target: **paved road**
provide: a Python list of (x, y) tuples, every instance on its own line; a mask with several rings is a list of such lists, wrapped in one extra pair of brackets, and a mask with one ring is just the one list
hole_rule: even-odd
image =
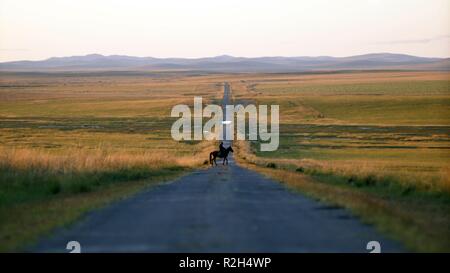
[[(157, 186), (128, 199), (91, 213), (78, 223), (67, 229), (57, 231), (55, 235), (40, 242), (33, 251), (40, 252), (66, 252), (65, 247), (68, 241), (76, 240), (80, 242), (83, 252), (366, 252), (366, 242), (374, 240), (379, 241), (383, 252), (401, 251), (402, 249), (397, 243), (387, 240), (371, 227), (362, 223), (344, 210), (333, 206), (328, 206), (290, 191), (277, 182), (270, 180), (255, 172), (237, 166), (231, 157), (229, 166), (220, 166), (194, 172), (170, 183)], [(224, 103), (229, 100), (229, 86), (225, 85)]]

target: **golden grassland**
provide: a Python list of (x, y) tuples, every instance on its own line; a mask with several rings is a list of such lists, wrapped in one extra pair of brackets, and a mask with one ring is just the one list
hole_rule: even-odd
[[(275, 153), (256, 153), (260, 160), (275, 159), (281, 164), (337, 173), (354, 174), (359, 177), (363, 173), (374, 176), (396, 176), (401, 182), (428, 187), (448, 189), (448, 177), (450, 157), (450, 74), (441, 72), (373, 72), (371, 73), (346, 73), (310, 75), (286, 75), (280, 79), (276, 76), (256, 78), (236, 82), (233, 86), (234, 100), (239, 101), (251, 101), (261, 104), (275, 103), (280, 105), (280, 147)], [(412, 99), (418, 103), (411, 103)]]
[(408, 248), (415, 251), (448, 251), (450, 247), (450, 97), (450, 74), (446, 72), (359, 72), (345, 73), (299, 74), (254, 76), (232, 82), (234, 98), (236, 102), (280, 105), (280, 148), (275, 152), (260, 152), (258, 142), (240, 143), (237, 157), (240, 164), (268, 175), (296, 189), (309, 194), (316, 198), (348, 208), (368, 222), (405, 243)]
[(388, 73), (374, 72), (372, 73), (347, 73), (308, 75), (293, 75), (282, 78), (271, 76), (247, 79), (233, 82), (233, 89), (234, 95), (237, 100), (253, 99), (262, 104), (280, 104), (281, 119), (284, 124), (330, 124), (399, 125), (448, 125), (450, 113), (449, 105), (450, 101), (449, 87), (450, 79), (449, 73), (439, 72), (394, 72)]
[(171, 139), (170, 130), (173, 120), (170, 116), (171, 108), (178, 103), (193, 105), (193, 95), (201, 95), (206, 103), (220, 100), (223, 92), (219, 81), (211, 76), (185, 77), (176, 74), (112, 75), (102, 72), (97, 75), (70, 73), (43, 74), (39, 73), (23, 74), (5, 73), (0, 76), (0, 251), (24, 250), (38, 238), (48, 233), (56, 227), (70, 223), (88, 211), (134, 193), (144, 188), (175, 177), (195, 168), (203, 166), (208, 158), (208, 153), (215, 148), (211, 142), (193, 141), (177, 142)]

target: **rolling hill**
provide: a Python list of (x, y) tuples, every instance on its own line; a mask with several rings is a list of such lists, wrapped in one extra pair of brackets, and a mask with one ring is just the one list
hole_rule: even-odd
[(131, 70), (135, 71), (148, 70), (190, 70), (224, 72), (293, 72), (339, 70), (368, 70), (389, 69), (412, 70), (450, 70), (450, 58), (427, 58), (402, 54), (382, 53), (376, 53), (346, 57), (332, 57), (328, 56), (310, 57), (262, 57), (250, 58), (225, 55), (211, 57), (190, 59), (186, 58), (166, 58), (138, 57), (119, 55), (112, 55), (106, 56), (98, 54), (91, 54), (82, 56), (60, 57), (54, 57), (39, 61), (17, 61), (0, 63), (0, 71), (68, 71), (101, 70)]

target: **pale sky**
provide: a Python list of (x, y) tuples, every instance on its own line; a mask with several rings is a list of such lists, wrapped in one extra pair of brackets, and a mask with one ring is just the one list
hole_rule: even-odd
[(245, 57), (268, 56), (346, 56), (369, 53), (384, 52), (401, 53), (431, 57), (450, 57), (450, 0), (278, 0), (269, 1), (259, 0), (162, 0), (156, 1), (120, 0), (0, 0), (0, 61), (23, 60), (37, 60), (57, 56), (67, 56), (97, 53), (107, 55), (116, 54), (138, 56), (169, 57), (202, 57), (226, 54)]

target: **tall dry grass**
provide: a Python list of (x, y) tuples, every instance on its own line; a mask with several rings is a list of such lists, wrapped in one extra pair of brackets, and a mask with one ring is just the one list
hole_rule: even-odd
[(189, 155), (178, 156), (161, 151), (144, 151), (138, 152), (116, 151), (110, 151), (106, 149), (99, 148), (95, 149), (69, 149), (62, 152), (51, 152), (45, 149), (15, 148), (10, 149), (4, 148), (0, 148), (0, 168), (14, 169), (19, 170), (43, 170), (51, 172), (61, 172), (104, 171), (122, 169), (126, 169), (134, 167), (155, 169), (173, 166), (190, 167), (200, 165), (207, 156), (201, 156), (202, 152), (196, 153)]
[(208, 153), (211, 149), (211, 143), (200, 143), (192, 146), (192, 152), (181, 155), (176, 155), (164, 150), (144, 150), (140, 151), (116, 150), (110, 150), (106, 148), (86, 149), (86, 148), (52, 151), (44, 149), (22, 148), (0, 148), (0, 206), (7, 206), (30, 201), (44, 199), (57, 194), (73, 194), (93, 191), (96, 188), (114, 183), (151, 178), (158, 181), (158, 177), (165, 177), (202, 165), (208, 157)]
[(421, 171), (421, 169), (428, 169), (426, 165), (421, 166), (409, 165), (404, 162), (395, 163), (377, 160), (365, 160), (361, 159), (355, 160), (338, 160), (330, 161), (310, 159), (293, 159), (279, 158), (275, 159), (258, 157), (254, 155), (248, 142), (239, 142), (239, 156), (249, 163), (259, 166), (267, 166), (309, 174), (335, 176), (340, 178), (349, 184), (357, 186), (382, 186), (399, 187), (406, 191), (412, 191), (439, 192), (450, 193), (450, 167), (445, 167), (437, 169), (433, 171)]

